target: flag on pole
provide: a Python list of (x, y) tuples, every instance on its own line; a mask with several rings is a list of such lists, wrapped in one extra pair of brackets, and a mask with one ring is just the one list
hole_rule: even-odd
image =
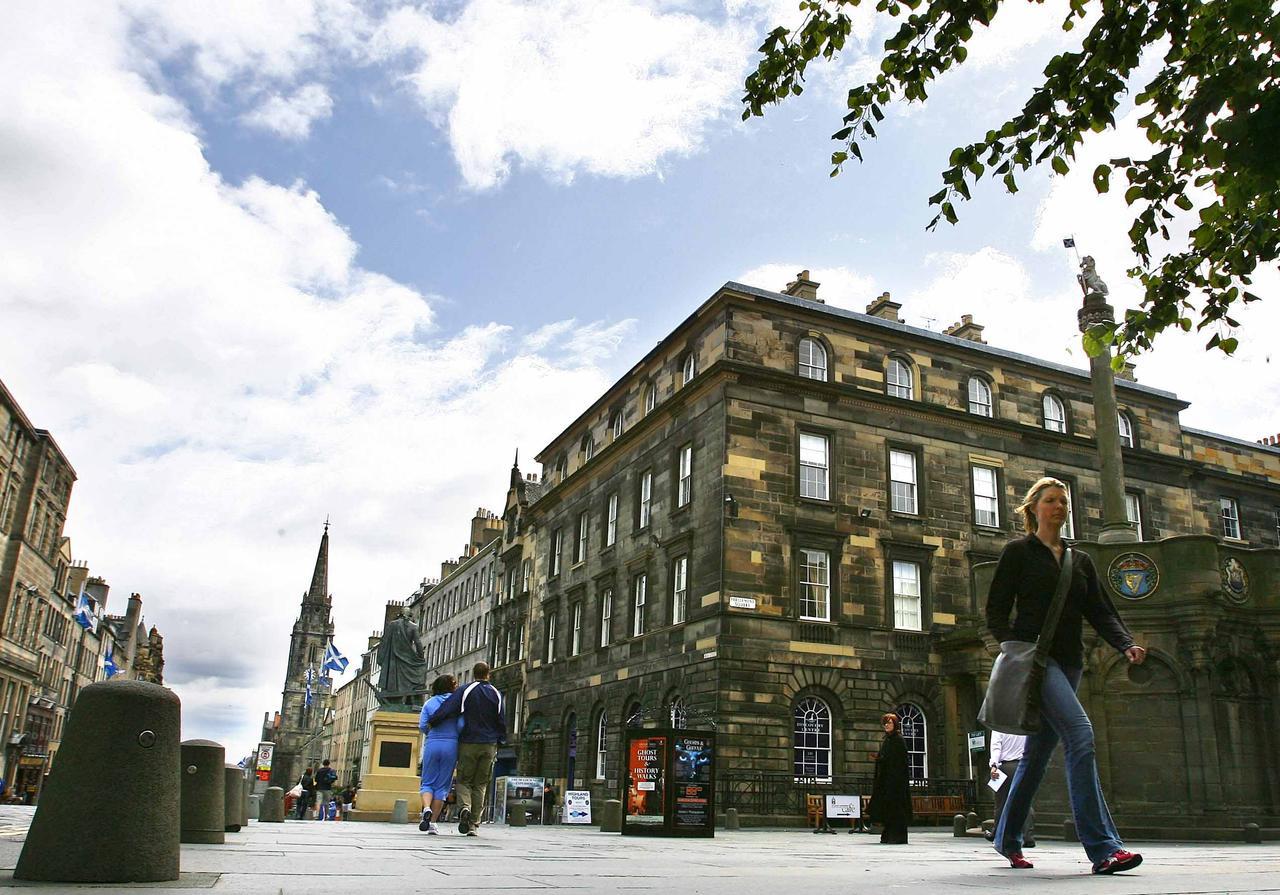
[(326, 648), (325, 659), (322, 669), (335, 671), (340, 674), (344, 672), (350, 661), (339, 651), (331, 638)]
[(103, 666), (107, 679), (110, 679), (121, 671), (114, 661), (112, 644), (109, 641), (103, 654)]
[(1075, 243), (1073, 238), (1064, 238), (1063, 243), (1064, 247), (1069, 248), (1075, 248)]
[(82, 590), (80, 594), (74, 616), (75, 621), (87, 630), (92, 631), (96, 624), (96, 614), (87, 594)]
[(309, 707), (312, 702), (312, 682), (315, 674), (314, 669), (309, 667), (305, 674), (305, 684), (304, 707)]

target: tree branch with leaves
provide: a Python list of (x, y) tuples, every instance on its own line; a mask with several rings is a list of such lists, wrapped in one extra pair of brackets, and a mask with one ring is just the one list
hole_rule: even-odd
[[(1156, 336), (1171, 326), (1215, 330), (1206, 347), (1233, 353), (1238, 340), (1222, 336), (1220, 323), (1235, 328), (1232, 307), (1260, 299), (1247, 289), (1259, 265), (1274, 265), (1280, 253), (1280, 7), (1269, 0), (1096, 0), (1072, 0), (1061, 28), (1070, 32), (1097, 11), (1077, 50), (1054, 55), (1021, 111), (973, 142), (953, 149), (939, 190), (928, 198), (937, 211), (927, 227), (958, 223), (957, 203), (970, 200), (972, 186), (984, 177), (999, 178), (1009, 193), (1018, 191), (1018, 175), (1047, 162), (1055, 173), (1067, 175), (1086, 136), (1116, 128), (1116, 114), (1141, 64), (1160, 53), (1160, 70), (1133, 96), (1151, 152), (1145, 157), (1115, 158), (1093, 170), (1092, 182), (1099, 194), (1110, 190), (1113, 173), (1125, 179), (1124, 199), (1136, 214), (1128, 233), (1136, 263), (1127, 273), (1144, 288), (1141, 303), (1112, 328), (1092, 334), (1094, 344), (1116, 344), (1118, 363), (1151, 347)], [(1040, 0), (881, 0), (875, 10), (902, 23), (884, 43), (879, 75), (849, 90), (843, 126), (831, 136), (841, 147), (831, 155), (833, 178), (851, 158), (862, 162), (861, 142), (874, 137), (890, 103), (927, 101), (929, 87), (941, 74), (964, 64), (976, 28), (989, 26), (1005, 3)], [(861, 0), (806, 0), (799, 5), (806, 18), (795, 31), (779, 26), (765, 38), (757, 68), (747, 77), (743, 119), (763, 115), (766, 107), (802, 93), (807, 65), (820, 57), (831, 60), (843, 51), (852, 29), (851, 11)], [(1185, 246), (1175, 246), (1169, 227), (1182, 214), (1192, 219)]]

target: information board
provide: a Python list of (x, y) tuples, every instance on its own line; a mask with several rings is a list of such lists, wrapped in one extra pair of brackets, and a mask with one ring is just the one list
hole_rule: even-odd
[(589, 791), (568, 791), (565, 796), (564, 815), (564, 822), (570, 824), (592, 824), (591, 811), (591, 797)]
[(636, 737), (630, 741), (627, 759), (627, 787), (624, 811), (628, 823), (662, 825), (665, 819), (665, 771), (668, 739), (664, 736)]
[(257, 780), (269, 782), (273, 759), (274, 743), (268, 742), (263, 742), (258, 745), (255, 774)]

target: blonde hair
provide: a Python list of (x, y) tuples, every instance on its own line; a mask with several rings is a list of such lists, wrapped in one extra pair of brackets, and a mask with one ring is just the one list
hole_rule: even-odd
[(1015, 511), (1022, 514), (1024, 530), (1028, 533), (1035, 533), (1037, 529), (1037, 522), (1034, 512), (1034, 508), (1041, 498), (1044, 491), (1052, 487), (1061, 488), (1068, 497), (1069, 506), (1069, 490), (1066, 484), (1055, 478), (1045, 476), (1035, 482), (1027, 492), (1025, 498)]

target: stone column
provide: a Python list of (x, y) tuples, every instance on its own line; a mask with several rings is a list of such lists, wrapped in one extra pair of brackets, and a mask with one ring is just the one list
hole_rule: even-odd
[[(1109, 347), (1090, 358), (1090, 370), (1095, 412), (1095, 438), (1101, 474), (1103, 505), (1103, 524), (1099, 543), (1131, 543), (1137, 541), (1136, 526), (1127, 520), (1124, 498), (1124, 474), (1120, 442), (1111, 351)], [(1083, 333), (1096, 325), (1114, 323), (1114, 309), (1107, 303), (1105, 293), (1091, 289), (1082, 276), (1081, 280), (1085, 293), (1083, 305), (1078, 314), (1079, 329)]]

